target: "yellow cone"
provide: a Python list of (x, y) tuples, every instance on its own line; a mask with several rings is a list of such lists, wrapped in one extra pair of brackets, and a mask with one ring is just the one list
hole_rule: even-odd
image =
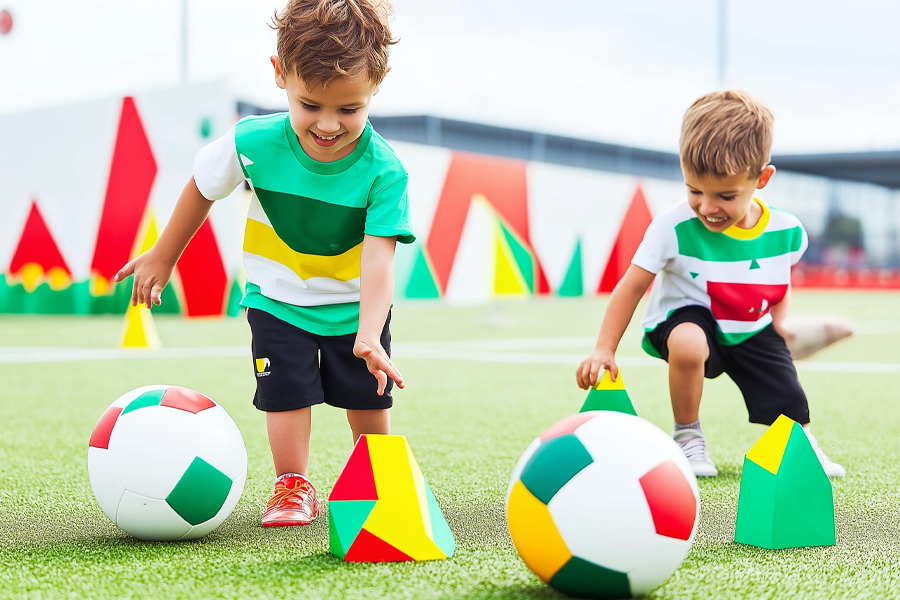
[(151, 311), (143, 305), (133, 306), (129, 305), (125, 317), (122, 339), (120, 346), (124, 348), (159, 348), (161, 345), (152, 316)]

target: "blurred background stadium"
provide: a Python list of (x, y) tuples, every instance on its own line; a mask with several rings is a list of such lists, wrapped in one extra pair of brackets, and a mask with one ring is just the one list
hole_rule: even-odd
[[(410, 193), (418, 242), (397, 252), (396, 298), (439, 298), (463, 303), (537, 294), (580, 296), (612, 291), (653, 215), (685, 197), (676, 150), (681, 114), (694, 98), (716, 87), (745, 88), (767, 102), (776, 114), (775, 180), (760, 196), (798, 216), (811, 234), (810, 249), (794, 273), (794, 287), (900, 289), (900, 51), (889, 39), (900, 8), (886, 2), (730, 2), (723, 0), (617, 3), (571, 0), (554, 3), (397, 0), (392, 70), (372, 108), (371, 123), (396, 147), (410, 171)], [(283, 92), (274, 85), (268, 58), (274, 51), (274, 33), (265, 25), (280, 2), (223, 0), (112, 1), (6, 0), (0, 8), (0, 295), (0, 313), (123, 313), (127, 286), (111, 284), (111, 276), (166, 222), (200, 147), (225, 133), (240, 116), (284, 110)], [(217, 206), (181, 262), (161, 310), (191, 315), (237, 314), (242, 283), (240, 248), (248, 191), (240, 189)]]

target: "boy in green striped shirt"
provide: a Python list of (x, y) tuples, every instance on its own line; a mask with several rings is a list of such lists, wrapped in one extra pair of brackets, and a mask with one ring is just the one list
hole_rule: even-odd
[(768, 163), (772, 142), (773, 115), (766, 107), (742, 91), (713, 92), (697, 100), (685, 113), (681, 141), (681, 161), (689, 198), (657, 216), (647, 230), (629, 268), (611, 296), (594, 352), (580, 364), (575, 378), (585, 390), (596, 384), (600, 369), (607, 369), (616, 378), (615, 350), (640, 300), (656, 277), (643, 320), (645, 351), (669, 363), (669, 385), (674, 417), (674, 435), (698, 476), (715, 476), (718, 472), (709, 455), (698, 417), (704, 379), (727, 373), (742, 392), (751, 422), (770, 425), (782, 414), (802, 424), (828, 476), (843, 477), (844, 468), (828, 459), (809, 431), (809, 407), (791, 358), (809, 354), (853, 332), (847, 324), (835, 319), (791, 325), (786, 319), (790, 302), (790, 268), (801, 258), (808, 245), (808, 237), (797, 217), (771, 207), (753, 194), (766, 186), (776, 169)]
[(248, 281), (243, 301), (252, 333), (253, 372), (257, 386), (253, 404), (264, 412), (277, 477), (262, 519), (262, 526), (306, 525), (318, 516), (320, 505), (308, 476), (311, 406), (322, 403), (345, 409), (355, 442), (361, 434), (389, 434), (392, 384), (403, 387), (402, 377), (390, 360), (390, 319), (395, 244), (414, 242), (407, 197), (407, 172), (390, 146), (373, 130), (367, 118), (371, 101), (388, 71), (388, 47), (394, 43), (389, 26), (390, 5), (384, 0), (292, 0), (274, 19), (278, 55), (271, 57), (277, 86), (287, 91), (289, 112), (243, 119), (226, 135), (199, 151), (190, 179), (163, 234), (154, 248), (124, 267), (115, 280), (134, 274), (132, 303), (157, 304), (181, 253), (208, 215), (213, 201), (226, 197), (245, 180), (253, 191), (245, 230), (243, 252)]

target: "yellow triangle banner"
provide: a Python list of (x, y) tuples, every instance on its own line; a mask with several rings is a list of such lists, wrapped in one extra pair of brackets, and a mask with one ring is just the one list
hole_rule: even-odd
[(132, 253), (132, 259), (146, 252), (151, 249), (158, 239), (158, 230), (156, 224), (155, 214), (152, 208), (148, 208), (142, 221), (141, 229), (143, 236), (138, 236), (139, 245), (136, 245)]
[[(122, 338), (120, 346), (124, 348), (160, 348), (161, 344), (150, 309), (143, 305), (133, 306), (129, 304), (125, 317)], [(132, 259), (151, 249), (158, 239), (158, 233), (153, 210), (148, 208), (143, 220), (142, 226), (143, 236), (138, 238), (141, 244), (136, 244), (132, 254)]]
[(496, 255), (494, 285), (494, 293), (498, 295), (528, 295), (529, 291), (527, 285), (509, 246), (503, 235), (498, 215), (494, 214), (494, 242), (496, 249)]
[(122, 338), (120, 346), (124, 348), (147, 348), (152, 349), (162, 347), (150, 309), (148, 309), (143, 305), (133, 306), (129, 305), (125, 317)]

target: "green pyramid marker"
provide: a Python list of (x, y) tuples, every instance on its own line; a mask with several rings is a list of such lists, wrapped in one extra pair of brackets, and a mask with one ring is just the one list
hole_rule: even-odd
[(760, 266), (756, 259), (752, 259), (751, 264), (749, 268), (751, 270), (760, 268)]
[(595, 387), (591, 389), (580, 411), (584, 412), (596, 410), (607, 410), (620, 412), (637, 416), (637, 413), (624, 386), (621, 370), (619, 370), (616, 381), (612, 381), (608, 369)]
[(696, 279), (699, 274), (700, 273), (693, 272), (689, 272), (692, 278), (692, 279)]
[(801, 425), (782, 414), (746, 455), (741, 482), (735, 534), (735, 542), (771, 549), (835, 545), (834, 504), (832, 486)]

